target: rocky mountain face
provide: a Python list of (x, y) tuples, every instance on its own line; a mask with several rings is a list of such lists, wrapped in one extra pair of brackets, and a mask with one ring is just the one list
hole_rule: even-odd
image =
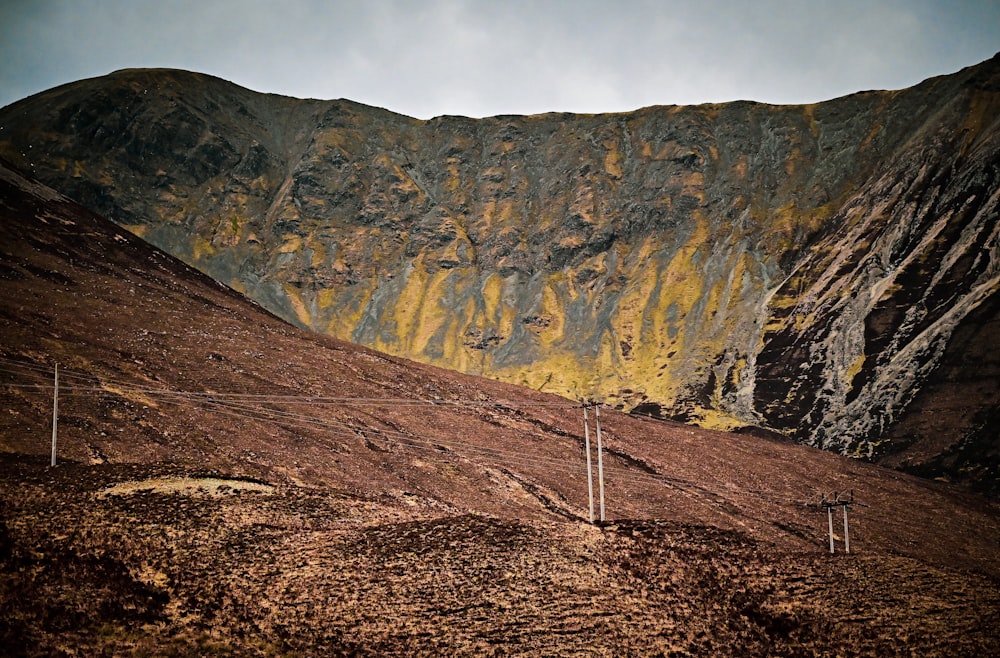
[[(245, 298), (0, 161), (0, 655), (7, 656), (384, 656), (693, 655), (760, 656), (839, 655), (989, 655), (1000, 639), (1000, 504), (960, 489), (785, 441), (732, 434), (601, 410), (607, 523), (589, 523), (583, 421), (575, 400), (394, 357), (291, 326)], [(850, 490), (850, 554), (836, 508), (836, 555), (828, 554), (828, 518), (819, 501)], [(58, 464), (49, 466), (55, 364), (59, 364)]]
[(809, 106), (772, 106), (748, 102), (686, 107), (652, 107), (625, 114), (505, 116), (477, 120), (448, 116), (422, 121), (344, 100), (302, 100), (259, 94), (211, 77), (178, 71), (133, 69), (60, 87), (0, 109), (0, 153), (34, 176), (300, 325), (397, 355), (573, 397), (593, 397), (629, 410), (727, 429), (757, 425), (817, 446), (934, 476), (959, 478), (995, 488), (998, 477), (1000, 359), (993, 348), (1000, 336), (1000, 208), (1000, 58), (902, 91), (862, 93)]

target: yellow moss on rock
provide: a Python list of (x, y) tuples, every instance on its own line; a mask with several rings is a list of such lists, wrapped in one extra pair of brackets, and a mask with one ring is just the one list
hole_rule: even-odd
[(865, 355), (861, 353), (853, 360), (851, 364), (844, 373), (844, 382), (848, 387), (863, 367), (866, 359)]
[(606, 152), (604, 158), (604, 169), (610, 176), (616, 179), (620, 179), (623, 174), (621, 165), (622, 161), (622, 155), (618, 147), (617, 140), (609, 139), (603, 142)]
[(192, 242), (192, 261), (197, 262), (203, 261), (206, 258), (213, 256), (216, 252), (216, 248), (209, 240), (199, 237), (195, 237)]
[(312, 327), (312, 316), (304, 299), (300, 291), (295, 287), (286, 284), (283, 287), (290, 306), (301, 324), (307, 327)]
[(300, 236), (292, 234), (286, 234), (281, 237), (285, 241), (280, 245), (276, 251), (280, 254), (291, 253), (300, 251), (302, 247), (302, 239)]

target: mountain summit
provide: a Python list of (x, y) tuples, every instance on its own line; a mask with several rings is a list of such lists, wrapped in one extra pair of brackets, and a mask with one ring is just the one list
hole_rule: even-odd
[(813, 105), (773, 106), (748, 102), (682, 107), (652, 107), (622, 114), (505, 116), (477, 120), (447, 116), (421, 121), (349, 101), (300, 100), (256, 93), (208, 76), (172, 70), (129, 70), (56, 88), (0, 109), (0, 153), (40, 180), (254, 299), (279, 316), (309, 328), (401, 356), (569, 396), (600, 399), (625, 410), (726, 429), (758, 426), (802, 442), (931, 476), (945, 476), (996, 489), (1000, 395), (1000, 222), (1000, 56), (987, 62), (901, 91), (861, 93)]

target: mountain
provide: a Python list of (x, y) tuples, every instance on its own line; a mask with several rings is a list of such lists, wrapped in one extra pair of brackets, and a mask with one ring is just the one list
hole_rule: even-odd
[(421, 121), (349, 101), (300, 100), (256, 93), (208, 76), (172, 70), (129, 70), (56, 88), (0, 109), (0, 154), (50, 186), (245, 294), (287, 321), (392, 354), (576, 398), (594, 398), (628, 411), (726, 429), (759, 427), (805, 443), (922, 474), (966, 482), (987, 491), (997, 491), (1000, 445), (995, 421), (1000, 411), (998, 217), (1000, 178), (1000, 56), (902, 91), (865, 92), (813, 105), (772, 106), (749, 102), (682, 107), (651, 107), (623, 114), (503, 116), (478, 120), (447, 116)]
[[(114, 655), (821, 655), (986, 655), (1000, 638), (1000, 506), (954, 487), (779, 440), (731, 434), (601, 410), (607, 523), (589, 524), (582, 410), (571, 400), (388, 356), (291, 326), (247, 299), (0, 161), (0, 630), (0, 654), (11, 656)], [(851, 500), (849, 537), (841, 531), (842, 507), (836, 507), (836, 555), (829, 555), (825, 500)], [(57, 466), (49, 466), (54, 397), (57, 402)]]

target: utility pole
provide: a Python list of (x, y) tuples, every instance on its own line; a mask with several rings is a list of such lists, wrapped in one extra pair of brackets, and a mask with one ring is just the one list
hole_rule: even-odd
[(51, 443), (51, 467), (56, 466), (57, 454), (57, 436), (58, 414), (58, 362), (55, 365), (54, 383), (53, 404), (52, 432)]
[(593, 481), (590, 443), (588, 414), (586, 402), (583, 405), (585, 433), (585, 444), (588, 488), (589, 510), (589, 523), (594, 524), (594, 512)]
[(586, 461), (588, 480), (589, 518), (591, 525), (595, 520), (593, 481), (593, 470), (591, 452), (588, 409), (593, 406), (595, 410), (596, 436), (597, 442), (597, 455), (599, 490), (599, 504), (600, 522), (605, 521), (605, 502), (604, 489), (602, 436), (600, 422), (599, 405), (591, 401), (581, 401), (584, 414), (585, 442)]
[(834, 533), (833, 528), (833, 512), (832, 514), (833, 505), (831, 504), (826, 506), (828, 517), (829, 544), (830, 548), (830, 553), (834, 554), (835, 552)]
[(602, 438), (600, 422), (599, 405), (594, 403), (596, 428), (597, 442), (598, 478), (599, 484), (600, 520), (605, 522), (605, 506), (604, 487)]
[(828, 518), (828, 526), (830, 553), (835, 554), (835, 539), (834, 534), (833, 511), (834, 507), (841, 507), (843, 511), (844, 549), (846, 554), (850, 554), (850, 546), (848, 516), (848, 510), (851, 505), (864, 505), (855, 502), (853, 490), (850, 490), (848, 498), (847, 492), (832, 492), (829, 500), (826, 493), (822, 494), (819, 506), (826, 510)]
[[(850, 552), (849, 530), (848, 525), (848, 511), (849, 503), (845, 501), (842, 505), (843, 513), (844, 535), (845, 553), (849, 554)], [(851, 493), (851, 502), (853, 502), (853, 490)]]

